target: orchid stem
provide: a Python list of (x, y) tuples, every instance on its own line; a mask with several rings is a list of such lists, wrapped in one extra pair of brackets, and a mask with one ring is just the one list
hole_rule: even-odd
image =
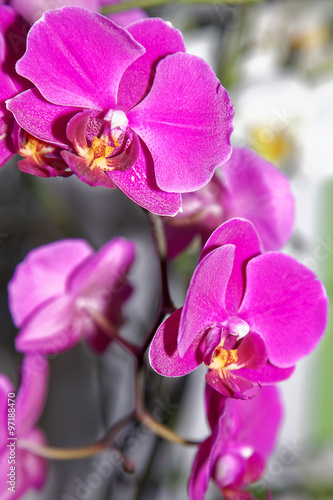
[(25, 439), (20, 439), (18, 443), (20, 448), (28, 451), (38, 456), (49, 459), (62, 460), (82, 459), (88, 457), (93, 456), (101, 452), (106, 450), (107, 446), (106, 444), (101, 442), (90, 445), (86, 447), (74, 448), (59, 448), (40, 445)]
[(129, 0), (119, 4), (113, 4), (102, 8), (102, 14), (109, 14), (133, 8), (147, 8), (159, 6), (173, 3), (189, 5), (194, 4), (198, 4), (205, 5), (210, 4), (214, 6), (219, 5), (237, 5), (252, 4), (261, 3), (265, 0), (172, 0), (174, 1), (166, 0)]
[(175, 443), (183, 445), (190, 445), (195, 446), (200, 444), (199, 442), (187, 440), (175, 432), (171, 429), (160, 422), (156, 421), (149, 413), (143, 412), (137, 416), (138, 420), (144, 425), (151, 430), (156, 434), (166, 440)]

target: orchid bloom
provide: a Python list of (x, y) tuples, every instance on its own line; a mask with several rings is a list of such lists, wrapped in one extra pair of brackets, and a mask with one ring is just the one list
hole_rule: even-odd
[(0, 499), (5, 500), (16, 500), (20, 498), (30, 489), (40, 490), (44, 485), (46, 478), (46, 460), (35, 455), (25, 449), (25, 442), (37, 445), (45, 445), (45, 435), (35, 426), (43, 409), (46, 396), (48, 379), (48, 363), (41, 355), (28, 354), (23, 361), (21, 384), (17, 394), (11, 381), (6, 375), (0, 373)]
[(209, 182), (216, 168), (225, 162), (231, 154), (230, 137), (232, 129), (233, 109), (228, 95), (209, 66), (201, 59), (186, 53), (181, 33), (160, 19), (144, 19), (132, 24), (126, 29), (117, 26), (103, 16), (79, 7), (64, 7), (46, 13), (33, 26), (28, 35), (27, 50), (16, 66), (18, 73), (32, 81), (35, 87), (13, 98), (7, 105), (20, 126), (30, 134), (42, 141), (53, 144), (63, 149), (62, 156), (69, 167), (81, 180), (91, 185), (102, 185), (111, 188), (117, 187), (138, 204), (157, 215), (175, 215), (181, 208), (181, 193), (198, 190)]
[(227, 399), (207, 385), (205, 399), (207, 414), (212, 433), (200, 446), (194, 461), (189, 482), (189, 500), (203, 500), (207, 491), (210, 478), (213, 478), (226, 500), (248, 500), (253, 498), (250, 492), (241, 491), (246, 487), (259, 480), (264, 472), (265, 464), (274, 449), (277, 436), (282, 417), (282, 406), (277, 388), (273, 386), (265, 386), (256, 397), (249, 401), (233, 400)]
[(71, 347), (86, 337), (91, 347), (98, 351), (103, 351), (108, 345), (111, 339), (96, 325), (93, 318), (94, 312), (104, 315), (111, 323), (116, 333), (123, 321), (121, 311), (122, 304), (130, 296), (131, 288), (127, 282), (126, 276), (134, 259), (134, 244), (122, 238), (115, 238), (95, 253), (86, 241), (71, 239), (60, 241), (46, 245), (31, 251), (22, 263), (18, 265), (8, 287), (9, 293), (9, 305), (13, 320), (20, 331), (16, 339), (16, 348), (22, 352), (36, 352), (51, 354), (60, 352)]
[(278, 250), (285, 245), (291, 234), (294, 221), (294, 199), (288, 179), (272, 165), (249, 149), (243, 148), (235, 148), (229, 160), (217, 169), (211, 181), (201, 189), (193, 193), (182, 194), (183, 210), (174, 217), (164, 217), (165, 228), (168, 244), (168, 257), (172, 258), (185, 249), (195, 236), (200, 235), (202, 248), (212, 232), (222, 223), (231, 218), (240, 217), (250, 220), (255, 226), (260, 236), (264, 250)]
[(290, 256), (277, 252), (261, 253), (260, 239), (252, 223), (242, 219), (231, 219), (216, 230), (207, 242), (201, 254), (200, 261), (190, 282), (183, 308), (176, 311), (159, 327), (150, 347), (150, 364), (157, 372), (166, 376), (180, 376), (191, 372), (203, 362), (209, 369), (205, 379), (212, 387), (225, 396), (244, 399), (252, 397), (261, 384), (270, 384), (289, 377), (298, 361), (315, 349), (324, 333), (327, 320), (328, 301), (324, 287), (315, 274)]

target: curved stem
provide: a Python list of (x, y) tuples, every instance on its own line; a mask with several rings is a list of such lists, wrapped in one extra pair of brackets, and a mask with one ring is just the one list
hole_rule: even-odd
[(102, 14), (108, 14), (121, 11), (126, 10), (133, 8), (147, 8), (173, 3), (189, 4), (215, 5), (213, 6), (226, 4), (227, 5), (233, 5), (252, 4), (261, 3), (265, 0), (172, 0), (174, 1), (166, 0), (129, 0), (119, 4), (113, 4), (102, 8)]
[(142, 412), (141, 414), (137, 415), (138, 420), (144, 425), (151, 430), (156, 434), (166, 440), (175, 443), (183, 445), (189, 445), (196, 446), (200, 444), (200, 442), (185, 439), (181, 436), (165, 425), (160, 422), (156, 421), (150, 414), (146, 412)]
[(65, 460), (80, 459), (88, 457), (93, 456), (101, 452), (106, 450), (107, 446), (106, 443), (101, 442), (90, 445), (86, 447), (74, 448), (62, 448), (52, 447), (40, 445), (34, 442), (24, 439), (19, 439), (18, 443), (20, 448), (28, 451), (43, 458), (59, 460)]

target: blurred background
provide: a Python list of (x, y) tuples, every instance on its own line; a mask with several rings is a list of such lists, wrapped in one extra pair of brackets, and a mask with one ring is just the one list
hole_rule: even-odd
[[(291, 241), (284, 250), (315, 271), (324, 282), (329, 295), (333, 297), (333, 152), (332, 143), (333, 121), (333, 2), (329, 0), (303, 1), (277, 1), (234, 7), (215, 4), (207, 6), (173, 4), (148, 10), (148, 14), (168, 20), (183, 32), (188, 52), (198, 55), (209, 62), (230, 94), (235, 110), (235, 128), (232, 138), (233, 145), (251, 147), (289, 176), (296, 200), (296, 225)], [(150, 328), (156, 308), (159, 286), (157, 261), (147, 221), (143, 211), (118, 191), (87, 186), (76, 177), (44, 179), (21, 173), (14, 159), (0, 170), (0, 309), (2, 330), (0, 341), (0, 370), (17, 382), (21, 357), (14, 349), (15, 328), (12, 323), (7, 304), (7, 286), (15, 267), (32, 248), (59, 239), (70, 237), (85, 238), (97, 249), (114, 236), (122, 235), (135, 241), (137, 250), (136, 263), (130, 274), (135, 290), (125, 309), (126, 322), (121, 333), (138, 343)], [(278, 500), (333, 499), (333, 326), (330, 322), (323, 343), (315, 353), (299, 364), (293, 378), (280, 384), (285, 404), (285, 416), (277, 451), (268, 466), (265, 480)], [(131, 409), (133, 404), (132, 361), (122, 350), (112, 345), (102, 357), (95, 356), (83, 343), (73, 349), (50, 359), (51, 373), (49, 396), (40, 425), (46, 431), (50, 445), (68, 447), (84, 446), (101, 438), (110, 425)], [(103, 469), (103, 456), (79, 461), (50, 462), (49, 482), (43, 492), (28, 494), (25, 500), (151, 500), (180, 500), (186, 498), (186, 486), (195, 449), (164, 443), (140, 426), (133, 425), (120, 436), (121, 444), (131, 456), (137, 468), (132, 477), (123, 472), (116, 457), (108, 457), (109, 472), (97, 482), (92, 473)], [(204, 374), (199, 369), (184, 380), (164, 380), (148, 371), (147, 403), (155, 418), (175, 427), (185, 438), (200, 439), (208, 435), (203, 406)], [(170, 265), (172, 295), (177, 306), (181, 306), (188, 282), (198, 257), (198, 246), (194, 245)], [(207, 498), (222, 498), (213, 485)]]

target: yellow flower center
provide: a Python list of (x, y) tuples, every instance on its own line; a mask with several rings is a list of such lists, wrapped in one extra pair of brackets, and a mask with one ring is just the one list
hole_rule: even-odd
[(237, 349), (227, 351), (227, 350), (222, 347), (222, 345), (219, 345), (215, 350), (210, 364), (209, 367), (211, 369), (221, 369), (237, 363), (238, 360)]
[(34, 159), (39, 164), (43, 163), (44, 158), (43, 157), (55, 151), (56, 146), (52, 145), (41, 140), (33, 136), (26, 132), (25, 131), (24, 138), (24, 143), (20, 143), (20, 147), (18, 153), (25, 157), (30, 157)]

